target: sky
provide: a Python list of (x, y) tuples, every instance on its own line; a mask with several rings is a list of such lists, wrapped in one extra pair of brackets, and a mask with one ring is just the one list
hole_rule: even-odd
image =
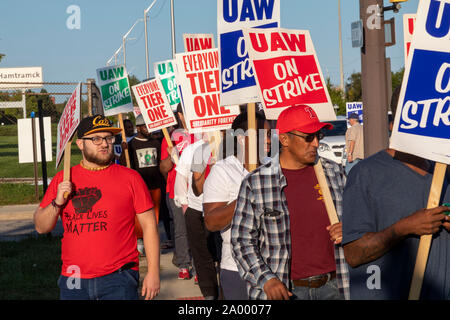
[[(0, 9), (2, 16), (0, 23), (0, 52), (6, 55), (0, 63), (0, 68), (35, 66), (42, 66), (44, 82), (77, 82), (92, 78), (96, 79), (96, 69), (104, 66), (122, 44), (122, 37), (139, 18), (143, 18), (144, 11), (154, 0), (38, 0), (0, 0)], [(333, 85), (340, 85), (339, 56), (338, 9), (338, 0), (281, 0), (281, 27), (289, 29), (306, 29), (310, 32), (324, 76), (330, 78)], [(217, 0), (174, 0), (176, 53), (184, 51), (183, 41), (183, 33), (213, 33), (217, 42)], [(154, 76), (153, 67), (154, 62), (172, 59), (170, 8), (170, 0), (157, 0), (149, 14), (148, 29), (150, 76)], [(361, 70), (360, 50), (351, 46), (351, 23), (359, 19), (359, 0), (341, 0), (343, 56), (344, 79)], [(126, 46), (126, 64), (128, 73), (135, 75), (140, 81), (146, 78), (144, 23), (140, 21), (130, 34)], [(397, 71), (404, 66), (402, 14), (417, 12), (418, 0), (410, 0), (403, 3), (399, 13), (385, 12), (385, 20), (395, 17), (396, 25), (396, 45), (386, 48), (386, 56), (391, 58), (391, 70)], [(73, 4), (80, 8), (80, 29), (69, 29), (66, 23), (73, 13), (66, 10)], [(121, 51), (118, 56), (118, 63), (123, 63), (123, 56)], [(384, 6), (390, 5), (389, 0), (384, 0)]]

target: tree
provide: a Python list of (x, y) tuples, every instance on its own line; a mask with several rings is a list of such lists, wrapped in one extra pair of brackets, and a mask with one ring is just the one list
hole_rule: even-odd
[(362, 101), (362, 90), (361, 77), (361, 73), (360, 72), (351, 74), (346, 83), (346, 100), (350, 102), (353, 102)]
[(0, 53), (0, 61), (1, 63), (2, 58), (6, 56), (5, 55)]
[(391, 72), (392, 86), (392, 91), (394, 91), (396, 87), (400, 86), (402, 82), (405, 69), (404, 70), (404, 67), (398, 71), (394, 73), (395, 72)]
[[(128, 78), (129, 78), (129, 82), (130, 88), (135, 85), (140, 83), (140, 80), (134, 75), (129, 75)], [(132, 95), (132, 99), (133, 105), (137, 107), (138, 105), (136, 100), (134, 94), (130, 94)]]
[[(38, 100), (42, 100), (42, 112), (44, 117), (49, 116), (51, 117), (51, 121), (54, 122), (60, 121), (59, 120), (60, 113), (57, 111), (56, 107), (49, 94), (41, 95), (35, 95), (31, 94), (26, 96), (26, 104), (27, 116), (29, 117), (33, 110), (38, 115)], [(40, 90), (40, 93), (49, 93), (44, 88)], [(32, 93), (32, 90), (27, 90), (26, 93)]]
[(342, 90), (338, 87), (332, 85), (329, 76), (326, 80), (326, 84), (333, 106), (338, 106), (338, 110), (337, 108), (336, 113), (338, 115), (345, 115), (346, 109), (346, 104), (343, 96)]

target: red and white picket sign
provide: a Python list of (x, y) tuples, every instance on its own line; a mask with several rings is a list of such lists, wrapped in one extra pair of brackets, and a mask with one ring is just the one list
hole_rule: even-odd
[(215, 47), (214, 40), (214, 35), (212, 34), (183, 34), (183, 40), (184, 44), (185, 52), (191, 52), (195, 51), (211, 49)]
[(78, 126), (80, 122), (81, 114), (80, 99), (81, 101), (81, 82), (76, 87), (74, 91), (68, 101), (64, 109), (57, 127), (57, 147), (56, 168), (59, 166), (62, 156), (65, 150), (66, 146), (71, 139)]
[(416, 18), (416, 14), (404, 14), (403, 17), (403, 24), (404, 44), (404, 53), (405, 67), (406, 65), (407, 57), (408, 57), (411, 45), (414, 29)]
[(334, 110), (309, 32), (305, 30), (290, 30), (278, 28), (263, 29), (249, 28), (243, 30), (245, 41), (256, 76), (256, 78), (267, 119), (277, 119), (280, 113), (286, 108), (295, 104), (307, 104), (314, 109), (321, 121), (336, 119)]
[(186, 124), (190, 133), (205, 132), (226, 129), (230, 128), (233, 121), (240, 111), (238, 105), (228, 106), (220, 106), (220, 79), (218, 49), (210, 49), (206, 50), (176, 54), (177, 73), (177, 81), (181, 87), (183, 96), (183, 103), (185, 111)]
[(170, 105), (159, 77), (133, 86), (132, 89), (139, 107), (141, 113), (147, 126), (148, 131), (151, 132), (165, 128), (177, 124), (177, 122)]

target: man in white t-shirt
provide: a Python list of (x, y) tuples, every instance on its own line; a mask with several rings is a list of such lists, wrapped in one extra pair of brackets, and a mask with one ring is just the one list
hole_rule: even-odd
[[(203, 186), (203, 206), (205, 218), (205, 224), (208, 230), (213, 231), (221, 231), (222, 241), (222, 252), (220, 269), (220, 282), (223, 294), (225, 300), (248, 300), (246, 282), (240, 277), (236, 263), (232, 255), (231, 244), (231, 232), (230, 225), (233, 217), (237, 199), (242, 180), (248, 175), (248, 160), (245, 155), (245, 135), (238, 132), (244, 133), (248, 129), (247, 118), (247, 113), (241, 113), (234, 121), (231, 130), (226, 132), (224, 141), (222, 143), (224, 159), (215, 163)], [(261, 114), (257, 114), (257, 129), (265, 129), (267, 134), (271, 128), (268, 123)], [(270, 139), (266, 138), (264, 142), (265, 153), (269, 153), (270, 143)], [(258, 133), (257, 137), (262, 137)]]
[[(203, 194), (197, 197), (192, 190), (192, 165), (195, 164), (207, 163), (211, 152), (209, 148), (202, 148), (202, 145), (206, 143), (204, 140), (199, 140), (185, 148), (180, 158), (176, 168), (175, 193), (174, 201), (177, 206), (182, 207), (185, 217), (188, 241), (197, 275), (200, 289), (206, 300), (214, 300), (218, 298), (218, 287), (217, 276), (212, 249), (208, 244), (208, 237), (211, 234), (206, 229), (204, 224), (202, 203), (203, 201)], [(209, 170), (209, 166), (206, 167), (206, 175)], [(205, 152), (197, 152), (198, 150)]]

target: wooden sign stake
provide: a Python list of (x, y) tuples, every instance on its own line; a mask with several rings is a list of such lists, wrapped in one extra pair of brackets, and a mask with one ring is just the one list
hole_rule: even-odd
[[(432, 240), (432, 235), (424, 235), (420, 237), (419, 246), (416, 259), (414, 271), (409, 294), (409, 300), (419, 300), (425, 271)], [(446, 171), (447, 165), (442, 163), (436, 163), (431, 186), (427, 205), (427, 209), (438, 207), (439, 203)]]
[(248, 156), (249, 162), (249, 170), (250, 172), (254, 171), (257, 167), (257, 139), (256, 124), (255, 107), (255, 103), (247, 103), (248, 134), (248, 138), (249, 143), (248, 147), (249, 157)]
[[(124, 128), (123, 119), (121, 112), (120, 114), (119, 112), (118, 117), (120, 127), (122, 130), (121, 134), (122, 136), (122, 141), (126, 141), (126, 136)], [(122, 150), (125, 152), (126, 164), (128, 168), (131, 168), (129, 155), (128, 150), (129, 149), (124, 149), (126, 150)]]
[[(70, 177), (71, 159), (71, 148), (72, 140), (73, 139), (69, 140), (65, 147), (64, 152), (64, 166), (63, 177), (63, 181), (70, 181)], [(68, 191), (64, 193), (64, 198), (67, 198), (69, 195)]]
[[(167, 128), (163, 128), (162, 131), (167, 143), (169, 147), (173, 147), (173, 143), (172, 142), (169, 134)], [(178, 156), (175, 154), (174, 153), (173, 159), (176, 165), (177, 165), (179, 160), (178, 161)]]
[(314, 168), (320, 188), (321, 188), (324, 199), (325, 205), (331, 225), (338, 223), (339, 223), (339, 219), (333, 202), (329, 188), (322, 165), (320, 159), (319, 159), (314, 167)]

